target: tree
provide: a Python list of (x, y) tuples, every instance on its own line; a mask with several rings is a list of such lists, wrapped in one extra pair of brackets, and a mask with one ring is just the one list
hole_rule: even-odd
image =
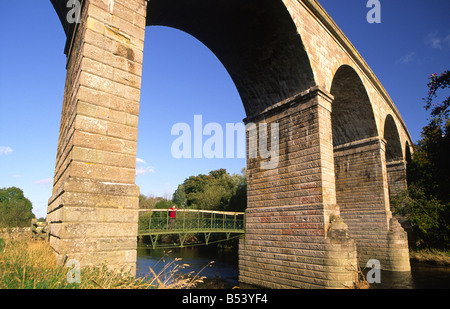
[(32, 212), (32, 204), (24, 195), (22, 190), (16, 187), (9, 188), (0, 189), (0, 227), (4, 227), (8, 228), (15, 227), (21, 227), (30, 226), (31, 220), (35, 217)]
[(164, 199), (161, 197), (156, 197), (152, 195), (150, 196), (146, 196), (142, 194), (140, 194), (139, 197), (139, 208), (142, 209), (147, 209), (151, 210), (151, 209), (155, 208), (155, 205), (160, 201)]
[(450, 151), (450, 127), (449, 110), (450, 102), (448, 98), (439, 103), (433, 103), (437, 97), (437, 90), (450, 87), (450, 72), (446, 71), (440, 75), (433, 74), (428, 85), (430, 90), (426, 99), (425, 109), (431, 113), (430, 123), (422, 129), (421, 138), (414, 147), (414, 154), (408, 162), (407, 167), (408, 190), (393, 203), (393, 209), (409, 218), (414, 231), (415, 242), (418, 247), (448, 249), (450, 245), (450, 165), (449, 155)]
[(408, 236), (412, 238), (412, 243), (418, 248), (428, 248), (447, 249), (450, 244), (450, 228), (448, 218), (448, 206), (436, 197), (426, 194), (422, 186), (414, 184), (410, 184), (408, 189), (398, 194), (391, 205), (394, 213), (408, 218), (411, 223), (413, 233)]
[(236, 189), (233, 195), (230, 200), (228, 208), (229, 211), (233, 211), (240, 212), (244, 211), (247, 207), (247, 181), (246, 168), (242, 168), (242, 174), (240, 175), (237, 174), (233, 175), (234, 181), (235, 179)]
[(187, 204), (187, 200), (185, 192), (185, 188), (184, 184), (180, 184), (174, 193), (173, 196), (172, 200), (174, 204), (179, 205), (177, 206), (183, 209), (186, 208)]
[(209, 210), (221, 210), (244, 211), (246, 207), (246, 177), (244, 168), (242, 175), (235, 174), (231, 175), (224, 169), (211, 171), (208, 175), (201, 174), (196, 176), (192, 176), (185, 180), (184, 183), (179, 185), (173, 196), (173, 203), (181, 207)]
[(448, 97), (443, 101), (439, 103), (435, 103), (434, 101), (437, 97), (437, 91), (440, 89), (450, 88), (450, 71), (446, 70), (439, 77), (437, 73), (432, 74), (430, 78), (428, 85), (429, 90), (428, 97), (423, 99), (426, 102), (425, 107), (427, 111), (431, 109), (431, 116), (435, 118), (442, 119), (448, 118), (449, 115), (450, 97)]
[(416, 151), (419, 153), (415, 157), (415, 165), (420, 164), (420, 169), (413, 164), (412, 167), (421, 172), (420, 175), (412, 175), (416, 177), (415, 182), (421, 182), (426, 194), (435, 196), (445, 203), (450, 203), (450, 197), (448, 192), (450, 192), (450, 162), (449, 158), (450, 148), (450, 121), (449, 117), (450, 97), (448, 97), (441, 102), (436, 102), (438, 90), (442, 89), (450, 88), (450, 71), (446, 70), (440, 76), (436, 73), (432, 74), (427, 85), (429, 89), (428, 97), (424, 99), (425, 103), (425, 109), (430, 112), (431, 118), (429, 124), (423, 128), (421, 139), (418, 143)]
[(414, 147), (414, 154), (408, 165), (408, 183), (413, 184), (420, 185), (427, 195), (433, 196), (437, 197), (445, 202), (450, 202), (449, 189), (450, 191), (450, 162), (448, 154), (450, 153), (450, 122), (448, 119), (444, 128), (440, 125), (436, 119), (432, 119), (428, 125), (423, 128), (421, 138)]
[(157, 202), (154, 208), (157, 209), (168, 209), (173, 205), (172, 201), (164, 199), (161, 199), (161, 200)]
[(204, 189), (196, 195), (196, 204), (200, 209), (205, 210), (225, 210), (227, 200), (230, 194), (225, 187), (216, 182), (212, 182), (205, 185)]

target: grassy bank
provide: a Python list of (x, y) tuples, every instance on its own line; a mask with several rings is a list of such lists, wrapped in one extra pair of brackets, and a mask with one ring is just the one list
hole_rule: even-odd
[(80, 283), (69, 283), (67, 279), (70, 268), (62, 267), (57, 265), (54, 253), (47, 242), (43, 241), (22, 240), (20, 241), (0, 241), (0, 289), (144, 289), (167, 288), (192, 288), (204, 278), (198, 276), (192, 277), (180, 277), (175, 273), (170, 274), (168, 281), (166, 273), (164, 277), (160, 274), (156, 274), (149, 270), (152, 275), (145, 279), (142, 278), (138, 279), (124, 275), (118, 271), (111, 271), (106, 269), (106, 267), (85, 267), (81, 269), (80, 276)]
[(427, 250), (413, 251), (415, 250), (410, 251), (410, 257), (411, 261), (414, 261), (424, 263), (437, 265), (444, 266), (450, 266), (450, 252), (448, 251), (443, 251), (432, 249)]

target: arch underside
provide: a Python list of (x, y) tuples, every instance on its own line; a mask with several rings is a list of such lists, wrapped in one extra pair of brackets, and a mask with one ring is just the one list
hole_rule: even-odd
[(403, 160), (403, 154), (402, 147), (397, 127), (393, 118), (391, 115), (388, 115), (385, 120), (384, 133), (384, 138), (387, 144), (386, 147), (386, 160), (387, 162)]
[(147, 25), (157, 25), (173, 27), (186, 32), (195, 37), (208, 47), (218, 58), (227, 70), (235, 84), (243, 102), (247, 117), (255, 116), (274, 104), (291, 97), (312, 87), (315, 83), (309, 60), (299, 35), (290, 15), (282, 1), (264, 0), (153, 0), (148, 3)]
[[(371, 103), (363, 83), (354, 69), (346, 64), (339, 68), (334, 77), (331, 92), (335, 99), (333, 104), (332, 123), (335, 168), (336, 190), (336, 201), (340, 208), (340, 215), (348, 225), (350, 234), (355, 240), (357, 247), (359, 262), (363, 266), (369, 259), (374, 258), (381, 260), (383, 265), (387, 265), (386, 254), (378, 252), (371, 244), (379, 237), (385, 238), (388, 230), (388, 210), (387, 191), (385, 190), (386, 174), (385, 170), (384, 143), (379, 136)], [(377, 234), (367, 233), (368, 228)]]
[(344, 65), (336, 72), (331, 89), (331, 93), (334, 97), (332, 118), (333, 140), (333, 146), (336, 146), (373, 137), (378, 136), (376, 124), (371, 104), (365, 88), (361, 80), (355, 70), (349, 66)]

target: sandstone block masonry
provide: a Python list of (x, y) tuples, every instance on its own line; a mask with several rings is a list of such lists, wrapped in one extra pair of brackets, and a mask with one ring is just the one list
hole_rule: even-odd
[(0, 229), (0, 239), (7, 240), (12, 240), (29, 239), (31, 236), (31, 227), (23, 227), (21, 228), (17, 227), (15, 228), (4, 228)]
[(136, 264), (136, 248), (139, 188), (135, 184), (135, 170), (140, 92), (146, 13), (146, 2), (142, 0), (115, 1), (113, 9), (106, 1), (90, 0), (83, 3), (80, 23), (74, 25), (73, 37), (68, 52), (67, 75), (56, 163), (53, 194), (49, 201), (47, 220), (50, 224), (50, 242), (62, 262), (68, 259), (77, 259), (84, 265), (106, 265), (112, 268), (120, 268), (134, 275)]
[[(331, 130), (331, 108), (332, 96), (319, 87), (311, 89), (258, 117), (247, 120), (253, 122), (264, 121), (268, 123), (278, 122), (280, 130), (280, 151), (278, 168), (266, 171), (260, 169), (260, 159), (248, 159), (247, 167), (248, 183), (248, 208), (246, 214), (246, 231), (245, 240), (241, 242), (239, 257), (240, 281), (253, 285), (275, 288), (317, 288), (321, 287), (334, 288), (343, 288), (351, 285), (356, 280), (357, 256), (355, 243), (348, 235), (348, 228), (339, 218), (339, 209), (336, 204), (334, 166)], [(335, 221), (343, 224), (332, 227)]]
[[(394, 247), (389, 246), (389, 237), (390, 229), (398, 223), (392, 216), (389, 207), (389, 188), (395, 190), (387, 184), (388, 174), (385, 159), (385, 149), (386, 143), (383, 139), (376, 137), (345, 144), (334, 147), (337, 201), (340, 207), (341, 216), (349, 226), (349, 233), (357, 244), (359, 264), (363, 268), (370, 259), (378, 259), (385, 270), (400, 269), (394, 264), (409, 265), (408, 257), (403, 260), (400, 255), (390, 254)], [(397, 256), (400, 260), (395, 261), (391, 259), (392, 255)], [(401, 232), (396, 228), (394, 233)], [(410, 270), (408, 266), (402, 270)]]

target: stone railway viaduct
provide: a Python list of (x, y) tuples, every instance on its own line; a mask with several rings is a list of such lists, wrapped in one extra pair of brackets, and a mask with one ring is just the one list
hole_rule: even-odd
[(358, 52), (316, 0), (81, 0), (80, 23), (68, 23), (67, 0), (51, 0), (66, 33), (67, 74), (52, 194), (49, 202), (47, 219), (50, 224), (50, 242), (60, 260), (77, 259), (84, 265), (106, 264), (112, 267), (123, 267), (133, 274), (135, 270), (139, 188), (135, 183), (136, 148), (144, 41), (146, 26), (159, 25), (173, 27), (189, 33), (206, 45), (224, 65), (239, 91), (246, 113), (245, 122), (279, 124), (279, 163), (277, 169), (261, 169), (262, 158), (247, 158), (248, 203), (245, 239), (241, 241), (239, 251), (240, 282), (270, 288), (345, 288), (356, 279), (356, 265), (365, 266), (370, 259), (378, 259), (385, 270), (410, 271), (406, 234), (390, 211), (389, 198), (406, 185), (406, 159), (412, 141), (400, 114), (382, 85)]

